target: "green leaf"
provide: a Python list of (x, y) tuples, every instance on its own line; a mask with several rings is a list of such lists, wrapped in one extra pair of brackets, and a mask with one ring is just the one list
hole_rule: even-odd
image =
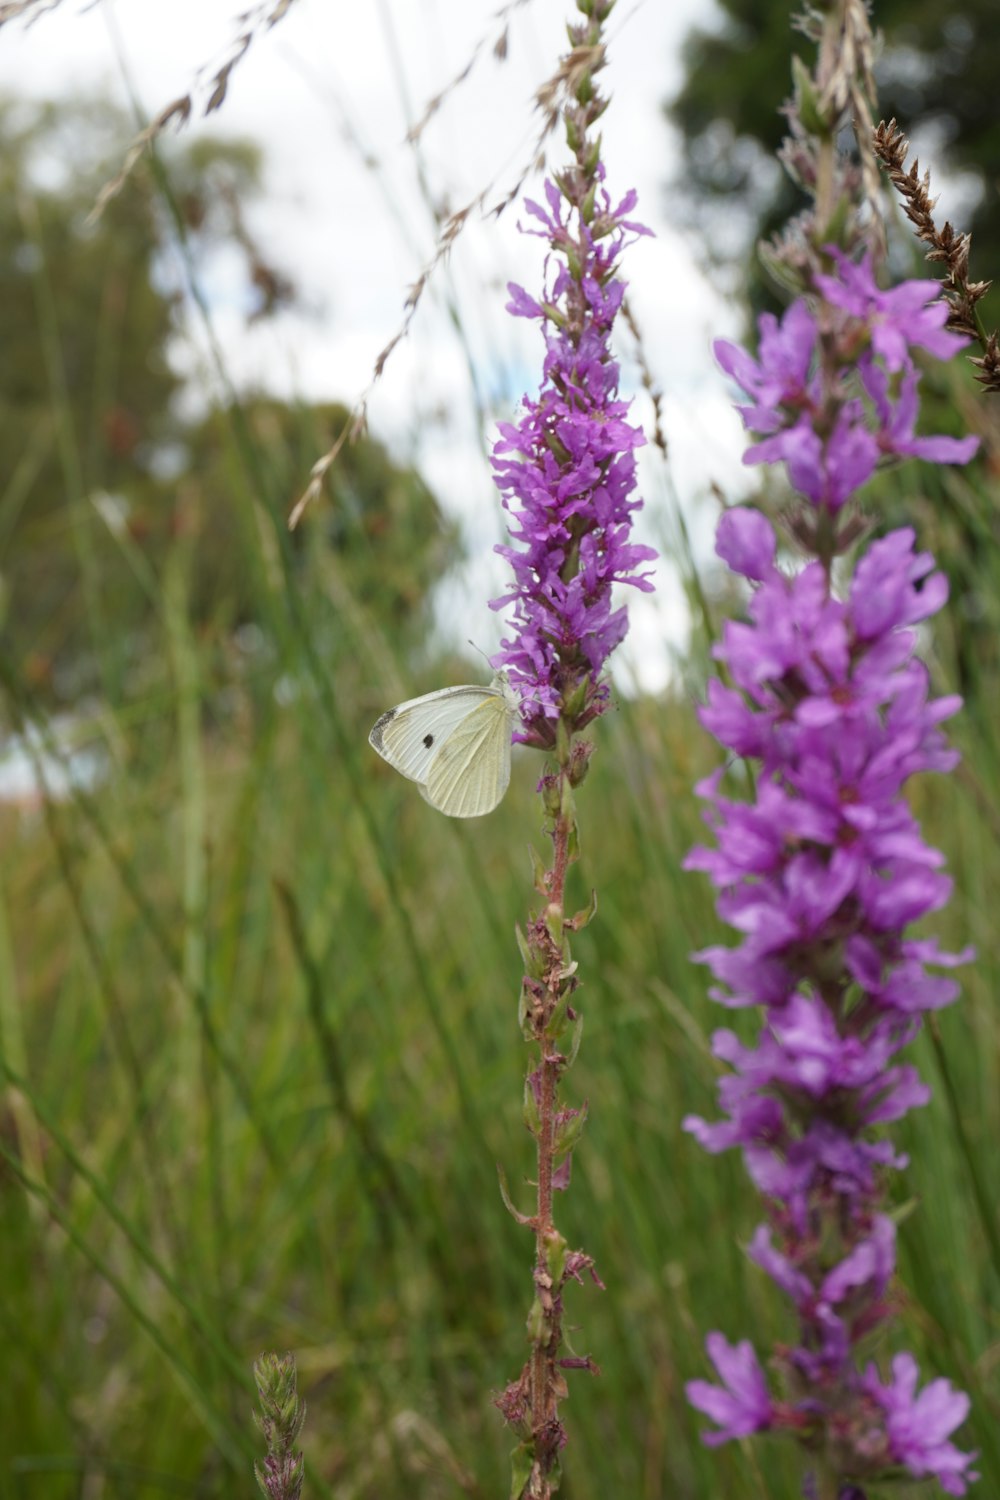
[(547, 1268), (556, 1288), (562, 1285), (564, 1275), (568, 1249), (568, 1243), (560, 1233), (553, 1229), (545, 1238), (545, 1256)]
[(548, 894), (547, 881), (548, 871), (546, 865), (541, 856), (533, 846), (529, 844), (528, 849), (532, 870), (533, 885), (537, 892), (544, 897)]
[(583, 1015), (578, 1013), (573, 1024), (573, 1035), (565, 1067), (570, 1069), (575, 1061), (581, 1044), (583, 1028)]
[(577, 1144), (582, 1134), (588, 1115), (588, 1106), (586, 1101), (582, 1107), (560, 1126), (556, 1133), (554, 1144), (554, 1153), (557, 1160), (566, 1156)]
[(532, 1302), (526, 1322), (526, 1328), (530, 1342), (534, 1345), (547, 1344), (551, 1330), (551, 1326), (540, 1301), (537, 1295)]
[(534, 1028), (529, 1016), (529, 1000), (530, 992), (526, 983), (522, 982), (519, 993), (518, 1008), (518, 1025), (525, 1040), (530, 1041), (534, 1039)]
[(511, 1198), (505, 1173), (502, 1167), (498, 1162), (497, 1168), (502, 1199), (511, 1216), (520, 1224), (524, 1226), (531, 1226), (533, 1222), (531, 1218), (519, 1212), (515, 1207)]
[[(545, 1036), (556, 1041), (566, 1029), (569, 1001), (576, 988), (576, 984), (567, 984), (562, 990), (545, 1029)], [(577, 967), (575, 962), (562, 972), (562, 977), (571, 978)]]
[(523, 1113), (524, 1123), (532, 1134), (537, 1137), (540, 1126), (540, 1119), (534, 1090), (529, 1079), (526, 1079), (524, 1089)]
[(803, 125), (809, 134), (825, 139), (830, 138), (831, 126), (837, 122), (831, 120), (823, 113), (814, 81), (807, 67), (797, 55), (792, 56), (792, 71), (794, 83), (794, 93), (799, 115)]
[(575, 685), (564, 694), (562, 701), (564, 719), (573, 722), (582, 711), (586, 703), (589, 682), (589, 678), (585, 676), (580, 678)]
[(572, 931), (578, 931), (587, 926), (593, 919), (596, 914), (598, 904), (596, 890), (592, 889), (590, 899), (587, 906), (575, 913), (573, 917), (567, 920), (565, 925)]
[(543, 977), (545, 967), (544, 958), (537, 948), (528, 938), (519, 924), (515, 924), (515, 933), (517, 942), (526, 974), (535, 979)]
[(535, 1456), (534, 1443), (526, 1442), (520, 1444), (511, 1451), (511, 1479), (510, 1500), (519, 1500), (524, 1493), (530, 1478)]

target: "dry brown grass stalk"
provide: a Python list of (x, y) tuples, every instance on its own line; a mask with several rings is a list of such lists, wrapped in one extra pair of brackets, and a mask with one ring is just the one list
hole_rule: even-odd
[[(421, 117), (408, 131), (406, 139), (411, 144), (417, 143), (428, 124), (452, 93), (467, 80), (490, 40), (489, 35), (483, 35), (475, 45), (466, 63), (446, 86), (428, 101)], [(495, 35), (491, 49), (494, 57), (500, 62), (506, 61), (509, 39), (510, 18), (514, 11), (530, 2), (530, 0), (508, 0), (493, 18), (501, 23), (499, 32)]]
[[(320, 494), (324, 480), (346, 441), (352, 441), (365, 430), (368, 400), (392, 353), (407, 334), (424, 292), (473, 214), (499, 218), (519, 196), (530, 172), (545, 170), (545, 144), (558, 124), (563, 103), (574, 98), (575, 91), (588, 72), (593, 76), (604, 67), (607, 58), (604, 45), (588, 46), (579, 41), (560, 61), (555, 72), (535, 91), (535, 107), (542, 119), (532, 147), (513, 184), (492, 204), (488, 203), (496, 187), (495, 178), (466, 204), (448, 216), (443, 225), (432, 256), (409, 289), (404, 304), (404, 314), (399, 327), (375, 359), (372, 377), (331, 447), (313, 465), (307, 487), (294, 506), (289, 517), (289, 528), (293, 530), (312, 501)], [(408, 140), (415, 141), (444, 100), (469, 74), (485, 43), (485, 38), (478, 43), (470, 59), (448, 87), (430, 101), (417, 125), (409, 132)], [(507, 25), (511, 12), (527, 0), (511, 0), (498, 14), (505, 26), (493, 50), (501, 61), (506, 54)]]
[[(207, 65), (198, 70), (192, 90), (168, 103), (134, 139), (126, 154), (119, 172), (102, 188), (89, 218), (91, 222), (99, 218), (108, 202), (119, 193), (140, 159), (154, 144), (167, 127), (173, 123), (180, 129), (196, 114), (206, 117), (220, 108), (227, 95), (233, 71), (246, 55), (261, 30), (270, 30), (288, 14), (295, 0), (261, 0), (258, 4), (238, 14), (235, 21), (239, 29), (221, 63), (212, 68)], [(4, 19), (3, 10), (41, 3), (45, 0), (12, 0), (11, 4), (0, 8), (0, 25)], [(206, 96), (201, 104), (196, 102), (198, 96)], [(61, 0), (49, 0), (49, 4), (58, 4)]]
[(43, 15), (55, 9), (63, 0), (7, 0), (0, 5), (0, 27), (13, 20), (24, 19), (27, 26), (33, 24)]
[(910, 168), (906, 169), (909, 141), (893, 120), (881, 121), (873, 133), (874, 155), (883, 165), (903, 204), (905, 214), (915, 227), (917, 238), (929, 246), (925, 259), (946, 269), (941, 291), (952, 309), (946, 326), (980, 344), (982, 356), (968, 356), (979, 372), (975, 378), (990, 392), (1000, 392), (1000, 338), (997, 331), (987, 333), (976, 307), (993, 283), (987, 281), (970, 281), (969, 276), (970, 234), (956, 231), (948, 220), (940, 230), (935, 223), (933, 212), (937, 199), (931, 196), (929, 170), (920, 175), (919, 162), (915, 157)]

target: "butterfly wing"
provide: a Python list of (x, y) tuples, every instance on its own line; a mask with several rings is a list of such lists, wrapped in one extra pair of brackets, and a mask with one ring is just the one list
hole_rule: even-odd
[(473, 684), (445, 688), (402, 703), (381, 715), (370, 732), (369, 740), (374, 749), (402, 775), (424, 787), (433, 764), (443, 747), (466, 720), (480, 709), (498, 701), (496, 688)]
[(426, 800), (437, 809), (449, 816), (462, 818), (480, 816), (492, 811), (504, 796), (510, 777), (513, 714), (506, 695), (498, 688), (490, 688), (484, 700), (470, 709), (443, 742), (431, 761), (426, 780), (421, 789)]

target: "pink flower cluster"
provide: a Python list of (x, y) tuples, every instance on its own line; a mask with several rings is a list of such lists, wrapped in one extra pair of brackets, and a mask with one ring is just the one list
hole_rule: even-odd
[(958, 760), (939, 727), (961, 700), (931, 697), (927, 670), (915, 655), (916, 627), (943, 607), (947, 582), (907, 528), (883, 536), (864, 553), (841, 597), (830, 582), (839, 513), (885, 455), (913, 455), (938, 462), (967, 462), (977, 440), (915, 436), (917, 380), (912, 348), (946, 358), (961, 342), (942, 328), (948, 313), (933, 282), (914, 282), (880, 293), (867, 260), (855, 265), (837, 254), (835, 275), (817, 277), (818, 304), (794, 303), (781, 320), (762, 318), (759, 359), (729, 344), (717, 345), (720, 361), (752, 399), (743, 420), (764, 438), (747, 455), (749, 462), (785, 460), (792, 484), (811, 508), (830, 517), (829, 553), (790, 573), (779, 567), (776, 534), (766, 517), (749, 507), (730, 510), (720, 524), (716, 550), (752, 587), (747, 621), (728, 623), (717, 651), (733, 685), (712, 681), (700, 719), (728, 753), (757, 762), (752, 801), (724, 797), (721, 771), (700, 785), (716, 843), (693, 851), (687, 865), (709, 874), (720, 913), (741, 937), (736, 947), (712, 947), (697, 956), (714, 974), (713, 998), (729, 1008), (761, 1006), (764, 1020), (755, 1046), (744, 1046), (728, 1028), (716, 1032), (713, 1050), (733, 1069), (719, 1083), (720, 1121), (689, 1118), (685, 1125), (711, 1153), (737, 1146), (766, 1207), (748, 1252), (793, 1304), (799, 1340), (774, 1355), (782, 1396), (772, 1394), (753, 1347), (710, 1334), (707, 1349), (722, 1383), (690, 1382), (688, 1398), (719, 1425), (705, 1440), (714, 1443), (766, 1429), (792, 1432), (839, 1477), (845, 1497), (904, 1468), (913, 1478), (935, 1477), (949, 1494), (964, 1495), (973, 1457), (949, 1441), (969, 1407), (968, 1398), (937, 1379), (918, 1394), (916, 1361), (896, 1355), (887, 1381), (860, 1353), (891, 1317), (896, 1227), (883, 1208), (886, 1173), (906, 1165), (881, 1129), (930, 1097), (913, 1066), (898, 1059), (927, 1012), (954, 1001), (958, 986), (941, 971), (967, 959), (909, 935), (911, 925), (947, 902), (952, 887), (939, 852), (928, 846), (903, 794), (912, 774), (949, 770)]
[(714, 346), (720, 365), (744, 390), (753, 404), (738, 407), (747, 429), (763, 436), (746, 450), (744, 461), (751, 464), (785, 461), (792, 487), (816, 506), (836, 513), (869, 479), (885, 457), (917, 457), (936, 463), (967, 463), (978, 447), (976, 437), (915, 436), (919, 379), (910, 350), (915, 347), (946, 360), (967, 341), (943, 329), (949, 310), (934, 280), (912, 280), (883, 293), (877, 287), (868, 258), (857, 265), (831, 249), (838, 275), (816, 275), (817, 289), (824, 299), (819, 315), (801, 298), (791, 304), (780, 322), (769, 313), (760, 317), (760, 349), (756, 360), (739, 346), (720, 339)]
[(585, 679), (590, 718), (604, 706), (599, 678), (606, 659), (627, 633), (627, 610), (613, 605), (612, 586), (622, 581), (647, 592), (654, 587), (640, 567), (655, 558), (654, 549), (630, 541), (632, 515), (642, 504), (635, 497), (635, 450), (645, 442), (641, 429), (629, 421), (629, 403), (618, 398), (619, 367), (610, 353), (610, 335), (626, 289), (616, 265), (627, 238), (650, 232), (628, 217), (637, 202), (633, 191), (614, 207), (601, 187), (588, 217), (572, 206), (554, 182), (546, 182), (546, 207), (530, 201), (525, 206), (542, 227), (531, 231), (549, 240), (555, 270), (541, 301), (512, 283), (508, 312), (541, 321), (546, 349), (540, 395), (524, 398), (521, 421), (500, 424), (492, 465), (509, 516), (512, 544), (496, 549), (511, 563), (515, 583), (510, 592), (490, 603), (495, 610), (512, 604), (512, 631), (491, 664), (505, 671), (523, 703), (526, 724), (535, 723), (545, 739), (544, 720), (558, 718), (567, 696)]

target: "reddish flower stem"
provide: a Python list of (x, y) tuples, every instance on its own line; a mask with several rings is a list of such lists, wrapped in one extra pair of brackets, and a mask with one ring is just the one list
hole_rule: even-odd
[[(544, 1328), (548, 1336), (539, 1338), (533, 1349), (531, 1385), (532, 1427), (537, 1452), (542, 1461), (551, 1447), (545, 1435), (557, 1433), (560, 1378), (554, 1362), (561, 1340), (561, 1299), (553, 1293), (552, 1277), (548, 1265), (548, 1244), (555, 1227), (552, 1216), (556, 1105), (559, 1076), (564, 1060), (554, 1040), (545, 1034), (559, 998), (563, 960), (561, 945), (554, 944), (545, 980), (546, 1002), (538, 1018), (536, 1032), (540, 1052), (539, 1121), (536, 1144), (537, 1190), (535, 1222), (536, 1256), (534, 1275), (536, 1291), (544, 1316)], [(553, 864), (547, 878), (549, 900), (547, 917), (562, 924), (572, 819), (561, 813), (553, 826)], [(541, 1499), (551, 1493), (547, 1483), (536, 1492)], [(564, 766), (559, 774), (561, 793), (568, 774)], [(544, 1480), (546, 1464), (539, 1477)]]

